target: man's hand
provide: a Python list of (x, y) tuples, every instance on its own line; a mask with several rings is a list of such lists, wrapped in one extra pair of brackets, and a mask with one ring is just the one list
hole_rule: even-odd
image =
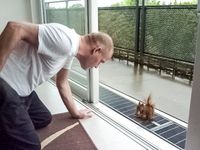
[(93, 112), (89, 109), (81, 109), (80, 111), (79, 109), (79, 113), (78, 116), (72, 116), (73, 118), (82, 119), (93, 117), (92, 116), (91, 112)]
[(63, 102), (68, 110), (72, 117), (75, 118), (79, 119), (88, 118), (92, 116), (91, 114), (91, 110), (89, 109), (84, 109), (78, 110), (76, 106), (73, 98), (72, 95), (71, 89), (68, 82), (68, 70), (64, 69), (62, 69), (57, 73), (56, 80), (56, 84), (61, 97), (63, 101)]

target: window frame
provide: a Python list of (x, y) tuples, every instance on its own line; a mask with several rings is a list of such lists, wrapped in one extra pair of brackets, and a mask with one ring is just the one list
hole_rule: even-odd
[(196, 52), (196, 56), (194, 68), (194, 79), (192, 89), (192, 93), (190, 105), (190, 111), (189, 116), (188, 129), (186, 137), (186, 142), (185, 149), (188, 150), (194, 150), (199, 149), (200, 145), (199, 138), (200, 140), (200, 129), (199, 131), (200, 125), (200, 120), (197, 114), (199, 114), (200, 112), (199, 105), (200, 107), (200, 103), (199, 99), (200, 95), (199, 89), (200, 90), (200, 69), (200, 30), (200, 0), (198, 0), (198, 5), (197, 9), (198, 17), (198, 26), (197, 39)]

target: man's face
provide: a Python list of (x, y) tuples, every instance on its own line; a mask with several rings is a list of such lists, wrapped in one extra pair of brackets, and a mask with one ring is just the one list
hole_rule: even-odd
[(88, 69), (93, 67), (97, 68), (101, 63), (104, 63), (112, 57), (107, 54), (105, 54), (103, 53), (101, 48), (94, 48), (91, 52), (91, 54), (86, 58), (84, 58), (86, 59), (82, 61), (81, 66), (83, 69)]

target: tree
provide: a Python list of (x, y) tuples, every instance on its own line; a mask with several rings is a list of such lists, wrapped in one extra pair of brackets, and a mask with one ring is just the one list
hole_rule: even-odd
[(132, 6), (136, 5), (137, 0), (125, 0), (121, 2), (123, 3), (122, 4), (125, 6)]
[(156, 0), (150, 0), (152, 1), (147, 1), (146, 5), (160, 5), (160, 1)]
[[(177, 2), (177, 0), (171, 1), (170, 4), (166, 4), (164, 0), (162, 3), (162, 4), (161, 3), (161, 1), (159, 0), (143, 0), (145, 1), (145, 5), (190, 5), (196, 5), (197, 3), (197, 1), (195, 0), (188, 0), (183, 2), (179, 1), (181, 2)], [(113, 6), (135, 6), (137, 1), (138, 0), (123, 0), (122, 2), (111, 5)], [(143, 3), (142, 2), (142, 0), (139, 0), (139, 4)]]
[(122, 0), (124, 1), (120, 2), (110, 5), (114, 7), (115, 6), (135, 6), (137, 1), (138, 0)]

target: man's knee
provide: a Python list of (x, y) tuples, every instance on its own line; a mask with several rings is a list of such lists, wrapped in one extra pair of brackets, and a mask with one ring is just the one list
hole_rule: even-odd
[[(33, 144), (24, 144), (26, 145), (20, 144), (18, 144), (14, 147), (16, 148), (17, 147), (21, 150), (21, 149), (26, 150), (41, 150), (41, 143), (39, 140)], [(30, 142), (31, 142), (31, 141), (30, 140)]]
[(33, 129), (34, 130), (30, 130), (30, 134), (26, 134), (22, 135), (16, 139), (15, 140), (16, 146), (19, 146), (19, 149), (22, 150), (20, 149), (25, 150), (25, 149), (30, 150), (41, 150), (41, 144), (40, 139), (36, 131)]
[(0, 134), (0, 147), (1, 145), (0, 149), (5, 150), (41, 150), (41, 143), (39, 138), (37, 134), (35, 134), (24, 136), (24, 135), (20, 137), (18, 136), (14, 136), (15, 138), (12, 137), (7, 135), (6, 133), (2, 132), (2, 134)]
[(33, 123), (35, 127), (35, 129), (38, 129), (43, 128), (47, 126), (51, 123), (52, 119), (52, 115), (49, 113), (44, 115), (46, 116), (43, 118), (41, 119), (43, 120), (37, 121), (38, 120), (33, 120)]
[(50, 124), (52, 120), (52, 116), (50, 112), (46, 115), (46, 118), (44, 122), (44, 127), (49, 125)]
[(24, 145), (23, 144), (15, 146), (14, 149), (18, 148), (18, 149), (22, 150), (20, 149), (25, 150), (41, 150), (41, 144), (39, 140), (37, 144), (36, 142), (33, 146), (32, 144)]
[(31, 150), (41, 150), (41, 143), (39, 141), (36, 145), (32, 146), (31, 144), (30, 149)]

